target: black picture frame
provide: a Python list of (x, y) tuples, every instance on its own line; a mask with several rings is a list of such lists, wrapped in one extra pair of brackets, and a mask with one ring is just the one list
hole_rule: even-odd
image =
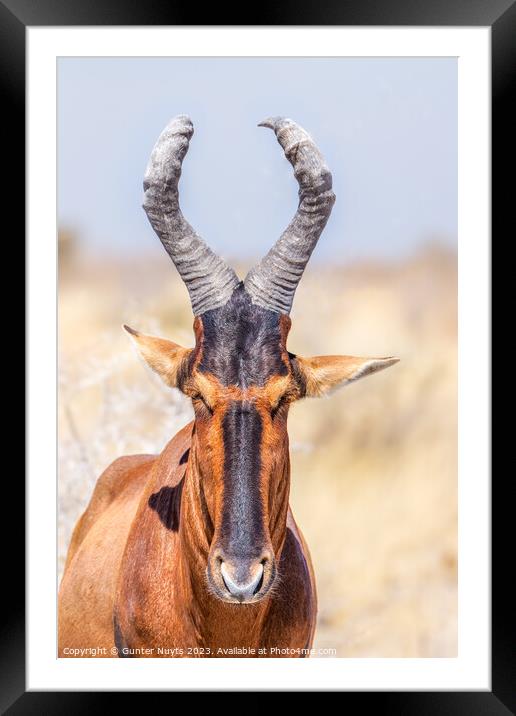
[[(515, 162), (509, 150), (512, 131), (516, 124), (515, 112), (509, 101), (510, 82), (516, 70), (516, 0), (433, 0), (424, 4), (403, 0), (348, 0), (316, 3), (310, 0), (281, 5), (263, 0), (242, 17), (242, 8), (216, 4), (202, 7), (203, 25), (283, 25), (490, 26), (492, 34), (492, 231), (502, 237), (514, 224), (509, 214), (515, 181), (506, 181)], [(0, 78), (3, 99), (2, 106), (4, 170), (1, 174), (3, 184), (4, 218), (14, 217), (10, 246), (23, 252), (22, 219), (25, 215), (24, 179), (25, 113), (25, 29), (30, 26), (175, 25), (197, 25), (199, 8), (182, 3), (162, 3), (155, 0), (131, 4), (122, 0), (100, 0), (96, 3), (79, 0), (0, 0)], [(342, 692), (346, 702), (359, 696), (368, 700), (365, 706), (396, 714), (504, 714), (516, 712), (514, 621), (514, 598), (507, 581), (512, 522), (503, 513), (510, 503), (511, 479), (493, 481), (492, 496), (492, 690), (465, 692)], [(3, 598), (0, 664), (0, 709), (3, 714), (83, 714), (102, 708), (101, 703), (111, 709), (120, 705), (120, 693), (25, 691), (25, 549), (24, 520), (25, 488), (19, 472), (4, 468), (11, 476), (4, 482), (4, 518), (7, 512), (14, 514), (3, 544)], [(132, 705), (145, 698), (145, 707), (154, 705), (156, 696), (150, 692), (131, 693)], [(16, 264), (23, 265), (23, 255)], [(7, 160), (4, 152), (13, 154)], [(160, 694), (170, 700), (171, 694)]]

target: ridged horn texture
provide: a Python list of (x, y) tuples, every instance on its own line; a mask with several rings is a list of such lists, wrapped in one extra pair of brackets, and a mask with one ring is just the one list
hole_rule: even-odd
[(267, 309), (286, 314), (290, 313), (295, 292), (307, 263), (326, 224), (335, 201), (335, 196), (332, 190), (332, 176), (322, 155), (307, 132), (289, 118), (275, 117), (263, 121), (258, 125), (273, 129), (288, 161), (292, 164), (299, 187), (299, 205), (296, 213), (288, 227), (265, 257), (248, 274), (244, 282), (245, 287), (253, 302)]
[(182, 215), (179, 205), (178, 184), (181, 174), (182, 163), (189, 146), (189, 142), (194, 130), (190, 118), (185, 115), (179, 115), (170, 121), (156, 142), (147, 167), (144, 180), (144, 198), (143, 207), (151, 224), (177, 269), (189, 292), (194, 316), (223, 305), (228, 301), (239, 281), (234, 271), (206, 245)]

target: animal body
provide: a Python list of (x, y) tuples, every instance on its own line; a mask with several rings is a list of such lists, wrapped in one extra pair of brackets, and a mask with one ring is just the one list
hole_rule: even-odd
[(175, 117), (161, 134), (153, 150), (144, 180), (144, 210), (188, 289), (194, 314), (195, 347), (190, 348), (125, 327), (143, 358), (168, 386), (179, 389), (192, 400), (195, 418), (171, 440), (160, 455), (138, 455), (119, 458), (100, 476), (88, 507), (74, 529), (59, 594), (59, 656), (112, 656), (116, 647), (119, 656), (182, 657), (253, 656), (307, 656), (313, 642), (317, 608), (315, 581), (308, 548), (289, 508), (290, 471), (287, 420), (290, 404), (303, 398), (324, 395), (335, 388), (393, 364), (398, 359), (339, 356), (302, 357), (288, 351), (289, 315), (296, 288), (334, 204), (331, 173), (311, 137), (291, 119), (273, 118), (261, 123), (274, 131), (299, 183), (299, 207), (289, 226), (263, 260), (241, 281), (224, 261), (213, 253), (187, 222), (179, 209), (178, 181), (193, 129), (188, 116)]

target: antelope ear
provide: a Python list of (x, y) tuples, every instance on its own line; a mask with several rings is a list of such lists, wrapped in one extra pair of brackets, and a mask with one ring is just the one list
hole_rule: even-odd
[(344, 386), (365, 376), (386, 368), (398, 362), (398, 358), (393, 357), (371, 358), (347, 356), (319, 356), (307, 358), (296, 356), (297, 365), (301, 378), (305, 385), (306, 397), (317, 397), (325, 395), (338, 388)]
[(143, 334), (124, 324), (123, 328), (130, 336), (144, 361), (148, 364), (151, 369), (157, 373), (166, 384), (171, 387), (180, 387), (188, 369), (188, 360), (192, 349), (187, 349), (169, 340)]

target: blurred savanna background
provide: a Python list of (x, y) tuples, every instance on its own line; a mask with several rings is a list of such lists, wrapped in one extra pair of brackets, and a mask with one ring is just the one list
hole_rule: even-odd
[(319, 613), (315, 647), (334, 649), (339, 657), (455, 657), (457, 646), (457, 82), (455, 58), (428, 59), (60, 58), (58, 67), (59, 265), (59, 381), (58, 570), (61, 575), (71, 533), (103, 469), (120, 454), (157, 453), (193, 415), (188, 399), (167, 388), (139, 362), (121, 323), (191, 346), (193, 318), (186, 290), (141, 210), (142, 180), (147, 159), (158, 134), (173, 114), (189, 113), (196, 129), (180, 183), (183, 212), (199, 233), (243, 275), (267, 251), (293, 215), (297, 201), (295, 179), (271, 131), (254, 126), (267, 116), (281, 114), (294, 118), (312, 134), (332, 168), (337, 204), (297, 290), (288, 349), (299, 354), (399, 355), (401, 362), (388, 370), (360, 381), (326, 399), (303, 401), (292, 407), (289, 420), (292, 466), (291, 505), (310, 548), (317, 577)]

